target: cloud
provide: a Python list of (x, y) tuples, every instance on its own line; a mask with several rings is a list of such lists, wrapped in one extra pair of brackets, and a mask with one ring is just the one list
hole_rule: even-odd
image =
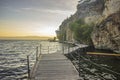
[(39, 8), (49, 9), (53, 9), (57, 10), (55, 9), (60, 10), (74, 10), (78, 0), (0, 0), (0, 5), (1, 3), (0, 7), (3, 6), (11, 7), (16, 8), (26, 8), (27, 7), (32, 8), (30, 7)]
[(44, 12), (42, 13), (47, 13), (50, 14), (48, 13), (53, 14), (64, 14), (62, 15), (67, 14), (73, 14), (73, 11), (69, 11), (61, 10), (47, 9), (43, 9), (33, 8), (24, 8), (20, 9), (18, 11), (18, 9), (15, 11), (19, 12), (30, 12), (39, 13)]
[(32, 4), (29, 5), (34, 5), (35, 7), (39, 7), (47, 9), (52, 9), (53, 11), (53, 9), (57, 10), (55, 9), (60, 10), (75, 10), (75, 7), (78, 2), (78, 0), (31, 0)]
[[(69, 14), (67, 15), (73, 14), (73, 11), (74, 13), (76, 9), (75, 7), (77, 3), (77, 0), (0, 0), (0, 3), (2, 3), (2, 7), (7, 7), (6, 9), (2, 8), (4, 9), (0, 10), (4, 12), (2, 13), (8, 14), (8, 10), (9, 12), (10, 10), (14, 12), (12, 13), (17, 12), (18, 12), (19, 15), (20, 12), (28, 14), (28, 11), (31, 15), (31, 13), (40, 14), (46, 14), (44, 15), (49, 14), (54, 14), (52, 15), (56, 14), (65, 15)], [(6, 12), (7, 9), (7, 13)]]
[(4, 24), (2, 28), (5, 30), (8, 28), (9, 29), (15, 30), (19, 32), (19, 31), (30, 32), (35, 31), (36, 33), (38, 29), (38, 32), (45, 34), (50, 31), (48, 34), (53, 34), (52, 32), (56, 32), (53, 30), (56, 30), (63, 20), (75, 12), (77, 3), (78, 0), (0, 0), (0, 20), (5, 20), (5, 23), (8, 23), (6, 24)]

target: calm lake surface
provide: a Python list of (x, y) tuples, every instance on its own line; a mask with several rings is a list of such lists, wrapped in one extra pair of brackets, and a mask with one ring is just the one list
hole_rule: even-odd
[(27, 76), (27, 55), (30, 55), (30, 61), (31, 59), (30, 64), (32, 69), (32, 65), (34, 64), (36, 56), (35, 53), (36, 55), (36, 48), (38, 45), (38, 51), (40, 48), (40, 43), (42, 46), (42, 54), (48, 54), (48, 45), (49, 47), (49, 53), (53, 53), (61, 49), (61, 44), (57, 42), (40, 41), (34, 40), (35, 41), (30, 40), (0, 40), (0, 80), (26, 80)]

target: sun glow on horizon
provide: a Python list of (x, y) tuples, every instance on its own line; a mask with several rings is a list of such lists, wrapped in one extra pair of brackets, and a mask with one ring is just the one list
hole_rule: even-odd
[[(37, 23), (31, 22), (9, 22), (5, 21), (7, 22), (3, 21), (1, 22), (0, 23), (0, 29), (1, 27), (0, 32), (0, 36), (1, 36), (5, 37), (3, 36), (7, 37), (22, 36), (56, 36), (55, 32), (56, 28), (48, 26), (50, 27), (45, 26), (47, 25), (40, 25), (40, 24), (36, 22)], [(21, 24), (23, 25), (18, 25)]]
[[(76, 6), (78, 1), (76, 0), (42, 0), (0, 0), (0, 36), (5, 37), (23, 36), (56, 36), (55, 30), (57, 30), (60, 25), (64, 19), (65, 19), (71, 15), (76, 11)], [(56, 4), (60, 3), (59, 4), (59, 5)]]

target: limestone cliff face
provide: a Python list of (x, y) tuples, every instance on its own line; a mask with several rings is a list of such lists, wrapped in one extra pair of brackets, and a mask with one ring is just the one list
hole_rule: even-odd
[(77, 5), (77, 9), (76, 13), (69, 18), (63, 21), (64, 22), (60, 25), (59, 30), (61, 37), (60, 39), (66, 41), (70, 41), (75, 42), (76, 40), (74, 38), (74, 34), (70, 29), (70, 27), (69, 27), (71, 23), (75, 21), (80, 19), (84, 19), (86, 24), (93, 23), (95, 24), (94, 29), (91, 35), (92, 40), (95, 47), (95, 48), (104, 49), (109, 49), (114, 51), (120, 53), (120, 0), (80, 0), (78, 6)]
[(120, 53), (120, 12), (116, 12), (118, 13), (114, 13), (110, 15), (99, 24), (95, 27), (92, 35), (92, 39), (94, 44), (96, 48), (103, 49), (109, 49), (114, 51)]
[[(89, 20), (86, 22), (92, 22), (96, 21), (99, 17), (101, 17), (102, 12), (103, 14), (104, 6), (104, 0), (83, 0), (80, 2), (79, 3), (77, 7), (77, 11), (75, 15), (77, 15), (78, 18), (84, 18)], [(83, 2), (82, 3), (82, 1), (83, 1)]]
[(106, 0), (104, 4), (105, 4), (105, 8), (102, 15), (101, 20), (100, 19), (98, 24), (97, 22), (97, 24), (94, 28), (94, 30), (92, 34), (92, 38), (95, 48), (104, 49), (109, 49), (114, 51), (118, 53), (120, 53), (120, 0)]
[(120, 0), (105, 0), (104, 4), (105, 6), (103, 13), (103, 16), (107, 16), (106, 17), (110, 15), (119, 11), (120, 11)]
[(71, 15), (71, 17), (64, 20), (60, 26), (59, 27), (59, 36), (60, 34), (59, 39), (61, 41), (65, 41), (74, 42), (75, 40), (73, 34), (74, 34), (70, 29), (69, 27), (70, 23), (75, 22), (73, 21), (77, 20), (77, 17), (75, 15)]
[(74, 34), (69, 28), (70, 24), (75, 21), (82, 18), (82, 19), (85, 18), (86, 23), (91, 23), (97, 21), (99, 17), (101, 17), (102, 12), (104, 8), (104, 3), (103, 5), (104, 1), (105, 0), (83, 0), (82, 2), (78, 2), (80, 3), (78, 4), (76, 13), (67, 19), (63, 21), (61, 25), (59, 26), (59, 30), (60, 34), (58, 34), (62, 36), (59, 37), (60, 41), (64, 40), (72, 42), (75, 42), (74, 35)]

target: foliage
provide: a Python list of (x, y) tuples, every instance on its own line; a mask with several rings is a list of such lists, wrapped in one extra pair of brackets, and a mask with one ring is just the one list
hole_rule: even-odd
[(91, 44), (91, 40), (92, 42), (91, 37), (91, 33), (93, 29), (93, 24), (87, 24), (83, 21), (85, 20), (80, 19), (70, 24), (70, 28), (72, 32), (73, 31), (74, 32), (74, 36), (75, 40), (79, 41), (80, 43)]

